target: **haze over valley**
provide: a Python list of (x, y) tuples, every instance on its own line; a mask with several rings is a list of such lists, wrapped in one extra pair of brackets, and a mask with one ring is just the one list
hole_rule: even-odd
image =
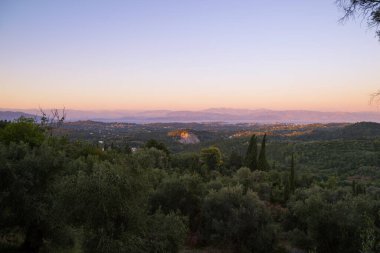
[[(289, 110), (281, 111), (261, 109), (256, 110), (240, 109), (218, 108), (196, 111), (153, 110), (147, 111), (135, 111), (117, 110), (113, 111), (109, 110), (99, 111), (83, 111), (66, 109), (66, 121), (91, 120), (105, 122), (119, 122), (142, 123), (167, 122), (215, 122), (238, 123), (244, 122), (259, 123), (318, 123), (341, 122), (351, 122), (367, 121), (380, 122), (380, 111), (360, 112), (328, 112), (301, 110)], [(41, 113), (39, 110), (22, 110), (0, 109), (0, 119), (7, 120), (11, 120), (16, 119), (21, 116), (39, 117)]]

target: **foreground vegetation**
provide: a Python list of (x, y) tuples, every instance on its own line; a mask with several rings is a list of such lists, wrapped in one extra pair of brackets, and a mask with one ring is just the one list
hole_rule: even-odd
[[(336, 140), (332, 142), (319, 141), (315, 143), (289, 142), (266, 143), (266, 139), (252, 136), (246, 146), (235, 141), (233, 151), (226, 154), (228, 141), (219, 146), (204, 147), (198, 152), (173, 153), (162, 143), (150, 140), (134, 153), (127, 146), (104, 150), (96, 145), (81, 141), (71, 141), (63, 137), (54, 137), (45, 127), (27, 119), (20, 119), (16, 122), (0, 122), (0, 252), (178, 252), (183, 249), (200, 251), (205, 248), (220, 252), (280, 252), (361, 253), (380, 252), (380, 156), (377, 142), (370, 140)], [(343, 158), (331, 150), (349, 150)], [(314, 169), (318, 166), (323, 168), (319, 171)], [(327, 160), (332, 164), (321, 163)]]

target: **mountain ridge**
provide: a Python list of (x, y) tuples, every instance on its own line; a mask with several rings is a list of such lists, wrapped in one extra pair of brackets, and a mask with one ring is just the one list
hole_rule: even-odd
[[(258, 109), (244, 109), (222, 108), (211, 108), (203, 110), (147, 110), (143, 111), (123, 110), (101, 110), (97, 111), (73, 110), (70, 109), (66, 110), (67, 116), (67, 121), (90, 120), (106, 122), (120, 122), (143, 123), (166, 122), (222, 122), (233, 123), (248, 122), (263, 123), (319, 123), (342, 122), (350, 123), (364, 121), (380, 122), (380, 112), (328, 112), (308, 110), (280, 110)], [(13, 120), (21, 116), (31, 117), (35, 117), (39, 115), (39, 110), (27, 109), (24, 110), (0, 109), (0, 120)]]

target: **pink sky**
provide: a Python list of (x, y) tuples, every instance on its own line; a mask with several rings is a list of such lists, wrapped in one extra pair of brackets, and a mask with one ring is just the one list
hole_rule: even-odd
[(370, 94), (380, 89), (380, 44), (374, 36), (374, 32), (358, 22), (351, 21), (344, 25), (337, 21), (342, 14), (330, 0), (316, 1), (293, 0), (291, 4), (280, 2), (271, 6), (271, 13), (265, 13), (268, 3), (260, 1), (164, 1), (160, 4), (150, 1), (100, 1), (95, 3), (71, 1), (43, 1), (36, 3), (21, 0), (0, 2), (0, 108), (13, 108), (17, 109), (62, 107), (88, 110), (111, 109), (148, 110), (152, 109), (191, 110), (203, 109), (212, 107), (285, 109), (302, 109), (328, 111), (376, 111), (377, 107), (369, 104)]

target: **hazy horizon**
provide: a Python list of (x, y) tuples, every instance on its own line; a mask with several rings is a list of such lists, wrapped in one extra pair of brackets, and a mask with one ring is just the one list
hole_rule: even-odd
[[(65, 120), (70, 122), (75, 121), (89, 120), (103, 122), (149, 123), (195, 122), (199, 123), (206, 122), (245, 123), (300, 123), (304, 124), (313, 123), (343, 123), (341, 122), (351, 123), (367, 121), (376, 122), (380, 122), (380, 114), (378, 111), (374, 112), (331, 112), (300, 110), (278, 110), (258, 109), (254, 110), (246, 109), (220, 108), (210, 108), (203, 110), (145, 110), (140, 111), (126, 110), (109, 110), (87, 111), (66, 109), (66, 115)], [(22, 116), (31, 117), (37, 117), (42, 114), (38, 109), (22, 110), (5, 110), (0, 108), (0, 120), (13, 120)], [(46, 113), (50, 114), (50, 109), (43, 109)], [(62, 110), (59, 114), (63, 115)]]
[(270, 4), (260, 1), (103, 1), (5, 1), (0, 2), (0, 108), (74, 108), (78, 110), (131, 110), (136, 111), (159, 110), (203, 110), (209, 108), (267, 108), (273, 110), (303, 110), (326, 111), (378, 111), (377, 107), (369, 104), (370, 94), (378, 90), (380, 77), (380, 56), (379, 43), (372, 30), (364, 29), (360, 21), (351, 21), (342, 25), (339, 21), (343, 14), (332, 0), (312, 1), (295, 0)]
[(367, 112), (372, 113), (380, 112), (379, 106), (375, 105), (371, 105), (368, 110), (322, 110), (312, 109), (296, 108), (292, 109), (288, 108), (277, 109), (271, 108), (253, 108), (231, 107), (210, 107), (195, 109), (183, 109), (165, 108), (161, 108), (131, 109), (122, 109), (118, 108), (114, 109), (91, 109), (69, 108), (64, 106), (62, 107), (40, 107), (20, 108), (0, 107), (0, 111), (21, 111), (19, 112), (28, 111), (33, 111), (40, 112), (41, 110), (49, 112), (50, 110), (55, 109), (60, 111), (63, 109), (67, 111), (90, 112), (134, 112), (165, 111), (171, 111), (176, 112), (181, 111), (198, 112), (212, 110), (218, 110), (255, 111), (312, 111), (316, 112), (337, 113), (363, 113)]

